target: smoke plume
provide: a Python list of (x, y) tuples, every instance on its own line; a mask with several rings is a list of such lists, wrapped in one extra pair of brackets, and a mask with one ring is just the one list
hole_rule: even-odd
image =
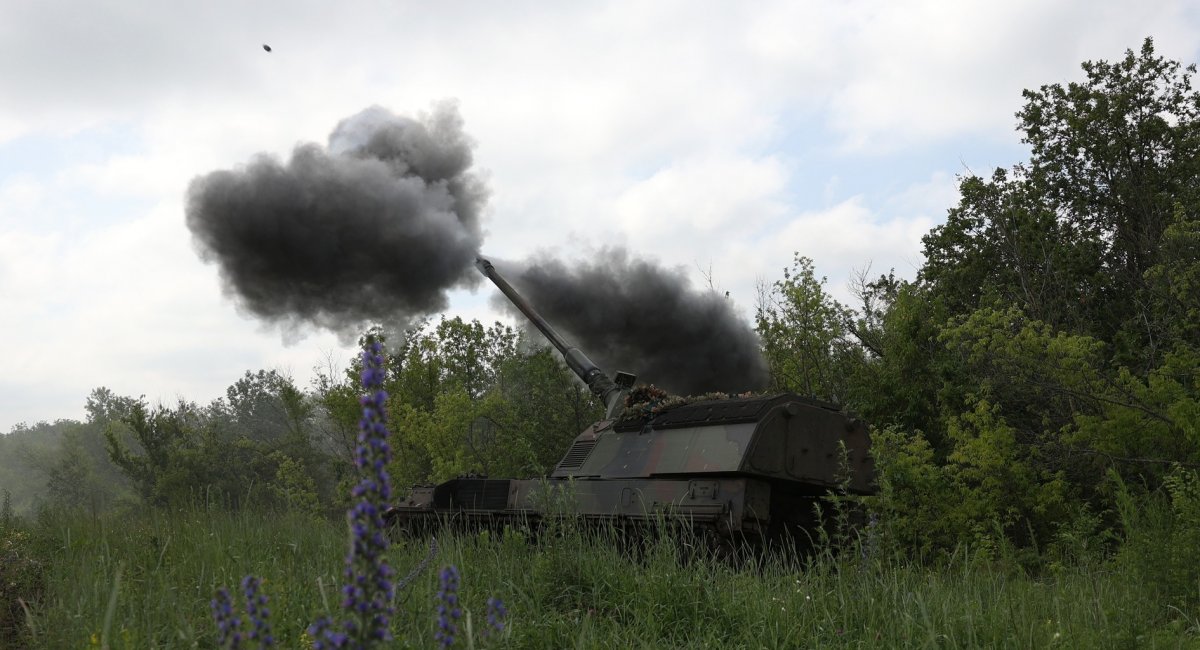
[(470, 172), (472, 150), (455, 107), (444, 104), (420, 120), (402, 118), (376, 106), (340, 122), (330, 136), (327, 148), (313, 143), (297, 145), (286, 164), (262, 153), (243, 168), (213, 172), (193, 180), (187, 194), (186, 220), (203, 259), (217, 262), (227, 290), (242, 308), (263, 319), (294, 327), (306, 322), (351, 335), (367, 321), (393, 323), (446, 308), (449, 288), (476, 285), (480, 278), (472, 266), (483, 238), (479, 218), (487, 193), (481, 181)]
[[(455, 107), (445, 104), (420, 120), (403, 118), (375, 106), (341, 122), (330, 135), (327, 147), (312, 143), (297, 145), (286, 164), (262, 153), (242, 168), (211, 172), (192, 181), (187, 194), (186, 219), (201, 257), (218, 265), (226, 290), (243, 310), (293, 331), (307, 323), (353, 336), (368, 322), (398, 330), (413, 318), (445, 309), (450, 288), (475, 285), (482, 279), (473, 266), (482, 242), (480, 214), (488, 192), (471, 170), (472, 150)], [(716, 390), (741, 391), (763, 387), (767, 374), (755, 334), (715, 292), (692, 292), (684, 274), (632, 257), (623, 249), (608, 249), (592, 261), (571, 265), (549, 258), (535, 260), (507, 276), (541, 313), (607, 371), (628, 370), (673, 392), (693, 394)]]
[[(618, 369), (636, 373), (640, 380), (679, 394), (696, 394), (712, 391), (740, 392), (765, 387), (768, 375), (756, 333), (734, 313), (727, 299), (713, 291), (693, 291), (683, 271), (667, 269), (651, 261), (633, 258), (625, 249), (610, 248), (589, 259), (568, 266), (559, 260), (545, 257), (528, 262), (523, 269), (511, 271), (510, 281), (548, 321), (611, 375)], [(504, 274), (508, 265), (498, 266)]]

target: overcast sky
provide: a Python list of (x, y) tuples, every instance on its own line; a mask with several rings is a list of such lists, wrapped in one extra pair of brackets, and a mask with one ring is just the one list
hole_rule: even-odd
[[(614, 244), (689, 272), (697, 287), (711, 279), (750, 318), (757, 282), (778, 280), (796, 252), (812, 258), (832, 293), (846, 299), (850, 274), (865, 268), (912, 278), (922, 262), (920, 239), (956, 201), (956, 175), (1011, 165), (1027, 157), (1014, 128), (1022, 89), (1081, 79), (1081, 61), (1118, 58), (1152, 35), (1161, 54), (1190, 64), (1200, 58), (1200, 4), (1191, 1), (1025, 0), (1008, 1), (584, 2), (190, 2), (0, 0), (0, 372), (0, 433), (19, 423), (82, 417), (85, 398), (96, 386), (165, 403), (181, 397), (207, 404), (248, 370), (279, 369), (306, 387), (316, 366), (344, 366), (352, 351), (333, 334), (316, 330), (287, 334), (240, 312), (223, 290), (216, 266), (201, 262), (184, 221), (184, 195), (191, 179), (218, 169), (237, 169), (261, 151), (285, 160), (298, 143), (325, 143), (339, 121), (373, 105), (414, 117), (453, 99), (475, 144), (475, 166), (491, 191), (483, 219), (485, 253), (515, 260), (543, 250), (568, 258)], [(452, 294), (451, 313), (491, 321), (490, 286)]]

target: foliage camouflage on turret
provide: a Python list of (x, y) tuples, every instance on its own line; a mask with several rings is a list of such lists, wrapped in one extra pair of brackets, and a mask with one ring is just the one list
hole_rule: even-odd
[(753, 398), (763, 396), (758, 393), (748, 392), (733, 394), (721, 392), (711, 392), (688, 396), (672, 395), (652, 384), (642, 384), (631, 389), (625, 400), (625, 407), (616, 420), (618, 425), (651, 419), (669, 410), (682, 406), (705, 401)]

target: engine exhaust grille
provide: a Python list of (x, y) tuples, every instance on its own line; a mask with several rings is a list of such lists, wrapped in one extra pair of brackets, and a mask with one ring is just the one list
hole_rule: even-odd
[(571, 470), (580, 468), (590, 454), (596, 443), (596, 440), (581, 440), (574, 443), (557, 467), (560, 470)]

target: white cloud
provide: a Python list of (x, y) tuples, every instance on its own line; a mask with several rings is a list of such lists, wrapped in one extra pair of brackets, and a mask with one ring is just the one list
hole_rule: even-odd
[[(757, 280), (775, 280), (796, 251), (812, 257), (837, 294), (855, 267), (912, 276), (920, 262), (920, 238), (955, 200), (953, 169), (982, 160), (1007, 166), (995, 143), (1010, 142), (1022, 88), (1078, 78), (1082, 59), (1116, 58), (1150, 34), (1166, 56), (1194, 61), (1199, 18), (1186, 0), (1131, 5), (1117, 0), (994, 3), (785, 0), (711, 5), (633, 2), (463, 4), (215, 2), (154, 5), (127, 0), (98, 4), (17, 0), (7, 4), (0, 26), (0, 76), (5, 82), (0, 128), (0, 332), (13, 351), (0, 360), (0, 432), (16, 421), (79, 415), (88, 390), (103, 383), (125, 394), (211, 399), (248, 368), (284, 367), (304, 378), (312, 365), (346, 352), (333, 335), (316, 333), (287, 348), (276, 329), (242, 317), (221, 290), (216, 268), (198, 261), (183, 223), (183, 193), (192, 177), (244, 164), (259, 151), (286, 158), (299, 141), (323, 142), (338, 121), (374, 103), (407, 114), (456, 97), (493, 193), (485, 252), (519, 259), (538, 249), (561, 254), (616, 243), (670, 265), (706, 270), (748, 310)], [(486, 285), (477, 294), (455, 294), (454, 309), (469, 317), (494, 318)], [(94, 131), (107, 149), (76, 157), (71, 147)], [(23, 157), (43, 149), (60, 153), (27, 166)]]
[(790, 262), (791, 252), (796, 251), (814, 259), (816, 269), (830, 279), (830, 291), (845, 301), (848, 297), (845, 286), (854, 270), (864, 270), (869, 266), (873, 272), (885, 273), (894, 268), (900, 277), (913, 278), (921, 263), (920, 238), (935, 224), (935, 218), (928, 214), (887, 215), (865, 204), (861, 197), (853, 197), (829, 209), (797, 215), (768, 242), (764, 242), (764, 248), (773, 251), (773, 259), (785, 258)]
[(888, 212), (902, 217), (917, 216), (933, 221), (939, 221), (944, 217), (947, 210), (955, 206), (958, 201), (958, 177), (944, 171), (933, 171), (927, 180), (913, 184), (891, 197), (887, 203)]
[(35, 214), (36, 208), (46, 200), (46, 188), (43, 182), (29, 174), (17, 174), (0, 181), (0, 228), (15, 228), (23, 223), (27, 223)]
[(0, 322), (6, 340), (23, 342), (13, 346), (3, 362), (8, 382), (17, 376), (30, 395), (41, 396), (30, 403), (9, 403), (6, 395), (2, 410), (8, 424), (58, 417), (81, 417), (84, 398), (94, 387), (105, 385), (124, 395), (146, 394), (150, 400), (170, 402), (180, 396), (203, 402), (217, 397), (245, 370), (260, 368), (289, 368), (304, 384), (312, 368), (327, 352), (343, 358), (345, 349), (333, 335), (314, 332), (301, 349), (281, 346), (278, 331), (242, 317), (221, 293), (214, 269), (197, 263), (179, 216), (178, 203), (160, 204), (146, 216), (94, 232), (87, 238), (67, 240), (56, 235), (0, 238), (0, 285), (6, 304)]
[(1194, 32), (1198, 21), (1188, 2), (1156, 2), (1134, 6), (1119, 0), (1068, 0), (1057, 2), (1030, 0), (1002, 3), (956, 2), (945, 0), (919, 0), (912, 2), (853, 2), (833, 20), (837, 41), (823, 45), (836, 73), (822, 78), (828, 85), (830, 126), (843, 135), (843, 147), (859, 151), (891, 150), (931, 138), (945, 138), (962, 133), (1009, 133), (1017, 121), (1012, 117), (1022, 104), (1020, 90), (1079, 77), (1079, 62), (1088, 59), (1118, 59), (1126, 49), (1137, 49), (1145, 35), (1157, 36), (1160, 50), (1178, 58), (1195, 56)]
[(727, 231), (750, 228), (782, 213), (784, 209), (779, 197), (787, 183), (787, 170), (777, 158), (752, 159), (736, 157), (683, 159), (661, 169), (644, 181), (631, 185), (617, 197), (613, 209), (616, 224), (631, 241), (668, 243), (675, 237), (697, 234), (708, 235), (720, 230), (723, 237)]

